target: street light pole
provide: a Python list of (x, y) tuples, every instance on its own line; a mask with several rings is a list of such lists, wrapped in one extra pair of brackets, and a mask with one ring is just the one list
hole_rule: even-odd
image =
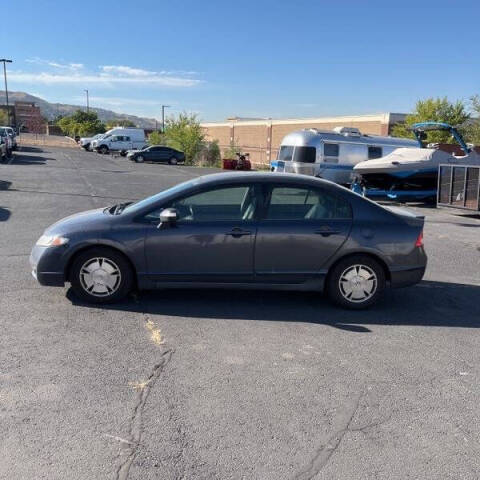
[(88, 89), (83, 90), (86, 92), (87, 109), (87, 113), (89, 113), (89, 93)]
[(171, 106), (167, 105), (162, 105), (162, 133), (166, 132), (165, 131), (165, 113), (164, 115), (165, 108), (169, 108)]
[(10, 113), (9, 106), (8, 91), (7, 80), (6, 67), (6, 63), (12, 63), (12, 60), (3, 58), (4, 59), (0, 59), (0, 62), (3, 62), (4, 72), (5, 89), (6, 101), (7, 110), (8, 122), (9, 127), (10, 125)]

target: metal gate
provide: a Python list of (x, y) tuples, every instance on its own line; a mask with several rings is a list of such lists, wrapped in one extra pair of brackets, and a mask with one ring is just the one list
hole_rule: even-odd
[(439, 165), (437, 203), (438, 206), (480, 211), (480, 166), (456, 165)]

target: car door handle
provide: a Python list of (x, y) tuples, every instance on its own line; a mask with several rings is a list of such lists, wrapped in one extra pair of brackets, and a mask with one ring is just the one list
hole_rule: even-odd
[(337, 234), (342, 233), (338, 230), (322, 229), (318, 229), (320, 230), (317, 230), (313, 233), (321, 235), (325, 237), (335, 234)]
[(239, 237), (247, 235), (251, 235), (251, 231), (240, 229), (242, 228), (234, 228), (230, 231), (225, 233), (228, 235), (235, 237)]

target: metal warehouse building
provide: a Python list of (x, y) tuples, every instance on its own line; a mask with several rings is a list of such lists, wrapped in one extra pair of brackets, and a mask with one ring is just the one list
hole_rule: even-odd
[(292, 131), (307, 128), (316, 128), (322, 130), (331, 130), (338, 126), (357, 127), (363, 134), (382, 135), (390, 135), (392, 126), (405, 120), (406, 114), (394, 113), (381, 113), (369, 115), (349, 116), (275, 120), (269, 119), (257, 119), (229, 118), (226, 122), (214, 123), (202, 123), (208, 141), (217, 140), (222, 151), (234, 144), (239, 149), (250, 154), (250, 158), (253, 164), (267, 166), (271, 160), (276, 158), (279, 146), (284, 136)]

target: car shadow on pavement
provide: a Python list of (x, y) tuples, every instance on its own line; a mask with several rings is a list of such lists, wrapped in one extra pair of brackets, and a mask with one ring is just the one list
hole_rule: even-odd
[(11, 214), (10, 210), (4, 207), (1, 207), (0, 205), (0, 222), (2, 222), (6, 221), (10, 218)]
[(35, 155), (22, 155), (16, 154), (11, 164), (14, 165), (45, 165), (47, 160), (51, 161), (56, 159)]
[(4, 190), (8, 190), (10, 187), (12, 183), (13, 182), (2, 180), (0, 180), (0, 191)]
[(20, 146), (19, 151), (23, 152), (38, 153), (43, 152), (43, 150), (42, 149), (38, 147), (28, 146)]
[(350, 311), (333, 306), (325, 297), (318, 293), (232, 290), (208, 290), (202, 289), (180, 290), (165, 290), (141, 292), (117, 304), (98, 306), (79, 302), (71, 290), (66, 294), (73, 304), (85, 307), (135, 312), (171, 317), (202, 318), (230, 320), (247, 320), (308, 323), (327, 325), (340, 329), (361, 333), (371, 332), (367, 325), (423, 326), (476, 328), (480, 327), (480, 303), (476, 303), (472, 300), (480, 297), (480, 286), (428, 281), (424, 281), (416, 286), (402, 289), (388, 290), (378, 304), (366, 310), (358, 311)]

